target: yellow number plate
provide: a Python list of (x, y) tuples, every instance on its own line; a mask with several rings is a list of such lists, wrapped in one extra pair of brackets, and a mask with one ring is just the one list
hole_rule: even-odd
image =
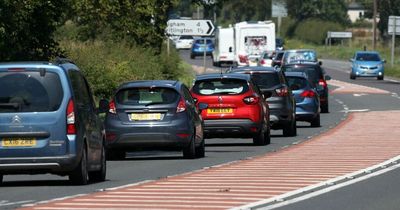
[(207, 108), (207, 113), (210, 114), (226, 114), (233, 113), (233, 109), (231, 108), (209, 108), (208, 110)]
[(2, 146), (5, 147), (31, 147), (36, 146), (36, 139), (32, 138), (12, 138), (8, 139), (2, 139)]
[(130, 116), (131, 121), (136, 121), (153, 120), (161, 120), (161, 113), (132, 113)]

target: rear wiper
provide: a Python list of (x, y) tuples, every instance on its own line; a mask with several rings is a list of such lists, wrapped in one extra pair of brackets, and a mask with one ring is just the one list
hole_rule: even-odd
[(166, 104), (163, 102), (151, 102), (153, 103), (149, 103), (145, 105), (147, 107), (148, 106), (160, 104)]

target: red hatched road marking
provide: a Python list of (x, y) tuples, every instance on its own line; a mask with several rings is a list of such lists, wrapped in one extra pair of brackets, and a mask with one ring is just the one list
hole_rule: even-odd
[[(353, 113), (349, 115), (349, 119), (330, 131), (303, 143), (272, 153), (250, 159), (212, 167), (206, 169), (149, 182), (91, 194), (27, 207), (24, 209), (166, 209), (227, 209), (239, 206), (280, 195), (370, 167), (400, 155), (400, 142), (398, 138), (400, 134), (400, 126), (397, 121), (400, 117), (400, 111), (387, 111), (383, 112)], [(375, 125), (376, 119), (385, 119), (385, 124)]]

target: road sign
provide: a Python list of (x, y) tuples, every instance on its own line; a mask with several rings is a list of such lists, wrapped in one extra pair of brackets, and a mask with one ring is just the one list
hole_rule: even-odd
[(328, 35), (327, 33), (328, 38), (352, 38), (352, 32), (334, 32), (328, 31)]
[(287, 17), (288, 13), (287, 10), (286, 1), (278, 0), (272, 0), (272, 17)]
[(176, 19), (172, 19), (167, 22), (166, 34), (170, 36), (171, 35), (176, 35), (180, 36), (182, 35), (201, 36), (209, 36), (214, 32), (215, 28), (211, 20), (188, 20)]
[(393, 31), (395, 31), (395, 35), (400, 35), (400, 16), (389, 16), (388, 27), (388, 34), (391, 35), (393, 34)]

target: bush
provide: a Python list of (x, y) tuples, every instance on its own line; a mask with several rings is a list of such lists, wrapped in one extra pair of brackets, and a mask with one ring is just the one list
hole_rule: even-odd
[(125, 42), (111, 42), (95, 41), (91, 42), (65, 41), (65, 40), (60, 43), (67, 53), (67, 57), (71, 58), (81, 69), (87, 78), (96, 97), (101, 98), (109, 98), (120, 84), (124, 82), (135, 80), (171, 79), (176, 80), (180, 78), (191, 77), (179, 64), (180, 58), (176, 51), (172, 51), (168, 57), (164, 47), (162, 53), (158, 55), (152, 49), (148, 49), (138, 46), (132, 46)]
[(294, 31), (294, 37), (303, 41), (316, 44), (323, 44), (325, 41), (327, 34), (328, 31), (344, 31), (344, 26), (341, 25), (337, 23), (331, 22), (315, 19), (311, 19), (298, 23), (297, 22), (296, 28)]

